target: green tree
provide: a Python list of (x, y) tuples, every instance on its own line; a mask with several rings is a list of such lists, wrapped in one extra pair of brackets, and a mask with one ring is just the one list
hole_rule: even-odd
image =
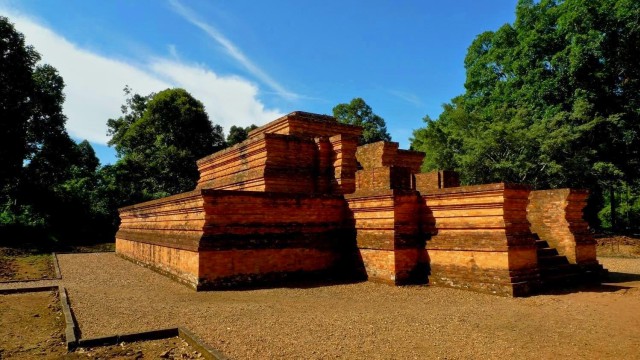
[(35, 87), (33, 77), (33, 71), (41, 56), (31, 47), (25, 45), (24, 36), (16, 31), (12, 23), (5, 17), (0, 16), (0, 151), (0, 191), (6, 192), (8, 187), (21, 171), (22, 164), (27, 154), (26, 137), (27, 131), (26, 126), (32, 115), (32, 107), (29, 101)]
[(148, 96), (132, 95), (129, 89), (125, 87), (125, 93), (130, 96), (122, 108), (123, 114), (120, 118), (108, 120), (109, 133), (112, 137), (108, 144), (115, 147), (119, 159), (115, 167), (116, 181), (128, 191), (127, 202), (133, 203), (144, 200), (161, 197), (193, 189), (199, 176), (196, 165), (196, 160), (225, 147), (223, 131), (219, 125), (212, 125), (202, 103), (194, 98), (185, 89), (168, 89)]
[(336, 105), (333, 109), (333, 116), (340, 122), (346, 124), (359, 126), (363, 127), (363, 132), (359, 140), (360, 145), (381, 141), (391, 141), (391, 137), (387, 131), (386, 124), (383, 118), (374, 113), (369, 105), (361, 98), (353, 98), (350, 103), (343, 103)]
[(479, 35), (469, 47), (465, 61), (467, 76), (465, 84), (466, 92), (448, 103), (437, 120), (426, 118), (426, 127), (413, 132), (412, 148), (426, 152), (425, 169), (448, 168), (460, 171), (463, 182), (469, 184), (497, 181), (527, 182), (535, 187), (586, 187), (592, 190), (590, 219), (595, 221), (595, 215), (602, 205), (603, 193), (620, 183), (636, 184), (640, 170), (640, 68), (640, 2), (632, 0), (540, 0), (522, 0), (517, 3), (515, 23)]
[[(25, 44), (24, 36), (16, 30), (8, 18), (0, 16), (0, 190), (6, 196), (14, 190), (23, 168), (23, 163), (29, 159), (37, 149), (37, 145), (41, 140), (42, 129), (46, 128), (46, 124), (40, 124), (39, 121), (46, 120), (49, 114), (38, 112), (48, 110), (46, 106), (39, 106), (38, 101), (48, 92), (38, 86), (47, 84), (46, 75), (52, 75), (52, 68), (39, 65), (40, 56), (32, 47)], [(55, 113), (52, 118), (57, 118)]]
[(64, 81), (55, 68), (45, 64), (39, 64), (40, 56), (32, 47), (25, 45), (24, 36), (16, 30), (6, 17), (0, 17), (0, 197), (2, 208), (0, 216), (0, 224), (15, 226), (37, 226), (49, 229), (62, 228), (53, 218), (62, 214), (60, 206), (70, 194), (59, 191), (61, 185), (73, 176), (71, 169), (79, 160), (79, 152), (75, 143), (70, 138), (65, 128), (66, 117), (62, 112)]
[(258, 127), (253, 124), (245, 128), (233, 125), (230, 129), (226, 140), (227, 146), (232, 146), (241, 142), (248, 138), (248, 133)]

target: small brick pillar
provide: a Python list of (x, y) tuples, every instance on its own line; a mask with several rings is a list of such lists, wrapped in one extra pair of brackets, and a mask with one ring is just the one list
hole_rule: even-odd
[(424, 235), (421, 231), (421, 203), (413, 181), (413, 175), (418, 171), (424, 157), (424, 153), (398, 149), (398, 142), (378, 142), (357, 147), (356, 156), (360, 169), (356, 173), (356, 191), (352, 194), (345, 195), (353, 219), (359, 256), (362, 261), (366, 275), (369, 280), (395, 284), (400, 284), (426, 282), (426, 254), (424, 248)]
[(459, 174), (454, 171), (444, 170), (439, 170), (426, 173), (420, 173), (415, 175), (416, 190), (424, 194), (440, 189), (460, 186)]

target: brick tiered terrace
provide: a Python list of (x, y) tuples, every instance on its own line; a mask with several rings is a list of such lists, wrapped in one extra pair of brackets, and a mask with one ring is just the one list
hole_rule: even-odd
[(193, 191), (120, 209), (121, 225), (116, 237), (116, 251), (121, 256), (165, 274), (196, 289), (273, 285), (291, 279), (365, 279), (392, 284), (428, 283), (512, 296), (528, 295), (560, 279), (581, 280), (586, 277), (597, 280), (605, 272), (595, 259), (595, 245), (582, 218), (587, 192), (570, 189), (532, 191), (524, 186), (503, 183), (460, 187), (456, 174), (448, 171), (418, 174), (424, 153), (398, 149), (398, 143), (380, 142), (357, 147), (362, 128), (338, 123), (333, 117), (300, 112), (293, 112), (251, 132), (246, 141), (199, 160), (200, 180)]

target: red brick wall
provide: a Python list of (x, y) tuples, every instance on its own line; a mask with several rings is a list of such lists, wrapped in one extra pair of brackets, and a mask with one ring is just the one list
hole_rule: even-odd
[(203, 238), (200, 244), (201, 257), (199, 278), (203, 287), (231, 286), (240, 284), (255, 285), (261, 282), (251, 282), (258, 279), (273, 281), (288, 277), (294, 272), (332, 272), (355, 247), (352, 233), (346, 227), (346, 204), (341, 195), (309, 195), (280, 193), (240, 192), (217, 190), (204, 190), (206, 219)]
[(171, 247), (186, 250), (197, 251), (202, 234), (202, 230), (205, 224), (204, 199), (200, 191), (193, 191), (135, 205), (119, 209), (121, 223), (115, 238)]
[(453, 171), (434, 171), (426, 173), (415, 174), (416, 190), (417, 190), (424, 194), (440, 189), (454, 187), (459, 187), (460, 185), (459, 177), (457, 173)]
[(249, 139), (255, 138), (267, 133), (290, 135), (306, 138), (324, 137), (328, 137), (341, 134), (357, 138), (362, 132), (362, 127), (343, 124), (336, 121), (336, 119), (330, 116), (299, 111), (295, 111), (249, 132)]
[(341, 254), (335, 251), (326, 249), (300, 248), (285, 248), (281, 249), (257, 249), (204, 251), (200, 251), (199, 288), (204, 289), (243, 286), (258, 286), (273, 282), (278, 282), (292, 276), (298, 279), (308, 278), (307, 273), (317, 272), (323, 274), (329, 274), (339, 263), (341, 259)]
[(117, 254), (133, 261), (141, 265), (146, 266), (170, 276), (175, 279), (188, 285), (191, 287), (196, 288), (198, 284), (199, 264), (199, 253), (196, 251), (191, 251), (127, 240), (121, 239), (116, 239), (116, 244)]
[(361, 191), (346, 196), (354, 222), (357, 245), (367, 276), (370, 280), (391, 283), (426, 282), (426, 274), (420, 274), (420, 270), (426, 266), (426, 258), (424, 252), (424, 241), (420, 228), (420, 204), (418, 194), (411, 191), (379, 191)]
[(198, 189), (209, 188), (214, 189), (256, 191), (276, 191), (296, 193), (314, 193), (317, 173), (318, 148), (314, 140), (275, 134), (263, 134), (262, 136), (248, 140), (231, 148), (219, 152), (198, 161), (198, 167), (201, 175), (198, 184)]
[(430, 261), (431, 275), (429, 279), (431, 283), (470, 289), (506, 295), (520, 295), (530, 291), (538, 280), (535, 240), (529, 230), (529, 225), (526, 217), (529, 189), (522, 186), (501, 183), (489, 185), (469, 186), (436, 190), (424, 196), (426, 215), (425, 219), (431, 228), (432, 236), (426, 246)]
[(587, 222), (583, 220), (583, 211), (589, 193), (585, 190), (565, 189), (550, 190), (532, 191), (529, 198), (530, 202), (527, 208), (527, 217), (531, 225), (531, 231), (538, 234), (541, 239), (545, 240), (561, 254), (567, 257), (571, 263), (582, 264), (596, 263), (596, 243), (589, 230)]
[(379, 142), (359, 146), (356, 153), (356, 157), (361, 168), (356, 174), (356, 189), (369, 191), (372, 190), (387, 190), (391, 189), (404, 190), (411, 190), (416, 188), (413, 180), (413, 176), (419, 169), (424, 157), (424, 153), (398, 149), (398, 143), (381, 141)]
[(295, 193), (326, 193), (343, 194), (355, 191), (356, 151), (358, 137), (362, 130), (360, 127), (341, 124), (331, 117), (300, 112), (294, 112), (252, 131), (246, 141), (197, 161), (200, 174), (198, 189), (208, 189), (265, 191)]

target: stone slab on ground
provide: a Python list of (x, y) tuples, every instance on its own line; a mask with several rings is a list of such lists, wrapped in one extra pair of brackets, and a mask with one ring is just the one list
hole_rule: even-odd
[(638, 358), (640, 346), (640, 261), (636, 259), (601, 259), (604, 266), (610, 269), (614, 283), (598, 287), (553, 295), (543, 295), (526, 298), (505, 298), (453, 289), (426, 286), (394, 287), (373, 283), (360, 283), (344, 285), (235, 291), (194, 292), (190, 289), (152, 271), (135, 265), (110, 253), (58, 255), (64, 283), (83, 337), (95, 337), (177, 326), (185, 326), (211, 346), (236, 359), (261, 358), (482, 358), (510, 358), (531, 359), (564, 357), (609, 359)]

